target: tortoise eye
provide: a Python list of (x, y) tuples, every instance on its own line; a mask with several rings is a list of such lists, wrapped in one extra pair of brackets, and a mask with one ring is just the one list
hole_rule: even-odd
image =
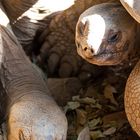
[(113, 43), (117, 41), (118, 41), (120, 33), (119, 32), (109, 35), (108, 40), (109, 43)]

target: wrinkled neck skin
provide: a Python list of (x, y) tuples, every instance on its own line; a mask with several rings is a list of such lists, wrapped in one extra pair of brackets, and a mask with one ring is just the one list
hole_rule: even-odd
[(0, 79), (2, 88), (6, 93), (7, 94), (2, 96), (8, 96), (8, 99), (5, 97), (8, 101), (5, 101), (10, 107), (13, 103), (17, 102), (22, 96), (22, 98), (27, 95), (28, 96), (36, 96), (36, 92), (38, 97), (38, 93), (43, 99), (47, 91), (45, 83), (44, 84), (43, 80), (34, 68), (31, 63), (26, 56), (21, 47), (14, 36), (12, 36), (11, 32), (4, 27), (2, 26), (0, 26), (0, 45), (1, 43), (0, 50)]
[[(2, 100), (1, 105), (3, 115), (2, 118), (6, 119), (7, 129), (7, 134), (8, 140), (23, 139), (22, 136), (27, 140), (26, 136), (28, 136), (32, 139), (46, 139), (50, 139), (47, 137), (54, 137), (59, 139), (63, 137), (64, 140), (66, 139), (67, 127), (67, 121), (65, 116), (61, 109), (57, 105), (52, 98), (47, 95), (49, 91), (48, 90), (44, 81), (42, 77), (35, 68), (29, 60), (22, 49), (21, 45), (17, 41), (15, 37), (6, 27), (0, 26), (0, 84), (2, 91), (0, 100)], [(29, 135), (24, 132), (29, 131)], [(31, 138), (30, 135), (36, 135)], [(19, 132), (21, 129), (21, 135)]]
[[(22, 53), (24, 54), (24, 52), (22, 52), (21, 47), (17, 42), (16, 40), (6, 28), (1, 26), (0, 29), (1, 33), (0, 34), (0, 45), (1, 43), (0, 50), (0, 70), (1, 68), (0, 75), (0, 80), (2, 85), (6, 92), (6, 93), (9, 98), (9, 102), (14, 102), (19, 98), (30, 92), (30, 89), (36, 90), (40, 87), (41, 83), (39, 83), (37, 79), (39, 78), (38, 74), (37, 76), (34, 69), (28, 64), (30, 63), (29, 61)], [(41, 86), (40, 92), (43, 91), (45, 91), (45, 86)], [(33, 85), (32, 83), (33, 81)]]

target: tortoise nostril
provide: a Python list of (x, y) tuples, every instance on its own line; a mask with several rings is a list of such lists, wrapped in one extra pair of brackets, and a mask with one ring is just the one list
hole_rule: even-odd
[(87, 47), (85, 47), (84, 50), (85, 52), (87, 49)]
[(91, 53), (94, 53), (94, 51), (91, 47)]
[(84, 47), (83, 50), (83, 54), (86, 58), (91, 59), (94, 55), (94, 49), (89, 47)]
[(84, 47), (84, 49), (83, 50), (88, 53), (93, 54), (94, 52), (93, 48)]

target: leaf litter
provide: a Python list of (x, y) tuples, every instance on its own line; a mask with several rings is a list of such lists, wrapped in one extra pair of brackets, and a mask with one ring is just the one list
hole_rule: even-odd
[(118, 78), (118, 72), (117, 74), (117, 78), (120, 80), (119, 86), (117, 85), (119, 84), (109, 80), (112, 75), (109, 77), (102, 78), (101, 82), (97, 84), (93, 83), (86, 87), (86, 91), (85, 89), (81, 91), (76, 95), (78, 96), (73, 96), (71, 101), (67, 102), (66, 109), (67, 107), (66, 113), (68, 120), (69, 127), (68, 132), (68, 136), (67, 140), (89, 140), (88, 136), (90, 136), (90, 140), (137, 140), (139, 139), (137, 135), (132, 129), (127, 119), (124, 109), (124, 103), (123, 98), (124, 94), (124, 90), (126, 79), (124, 80), (125, 75), (123, 77), (120, 73), (120, 77)]

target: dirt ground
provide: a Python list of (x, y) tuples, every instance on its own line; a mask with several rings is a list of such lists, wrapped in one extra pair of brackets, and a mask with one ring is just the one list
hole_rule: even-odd
[(85, 84), (84, 85), (80, 90), (77, 96), (73, 96), (71, 101), (68, 101), (66, 106), (64, 108), (64, 112), (65, 110), (68, 120), (69, 124), (68, 135), (68, 140), (81, 140), (90, 140), (88, 139), (97, 140), (139, 140), (139, 138), (135, 132), (132, 129), (126, 117), (126, 115), (124, 109), (124, 94), (125, 86), (128, 76), (135, 64), (131, 65), (133, 66), (128, 67), (123, 65), (124, 66), (110, 67), (104, 67), (102, 72), (99, 76)]

